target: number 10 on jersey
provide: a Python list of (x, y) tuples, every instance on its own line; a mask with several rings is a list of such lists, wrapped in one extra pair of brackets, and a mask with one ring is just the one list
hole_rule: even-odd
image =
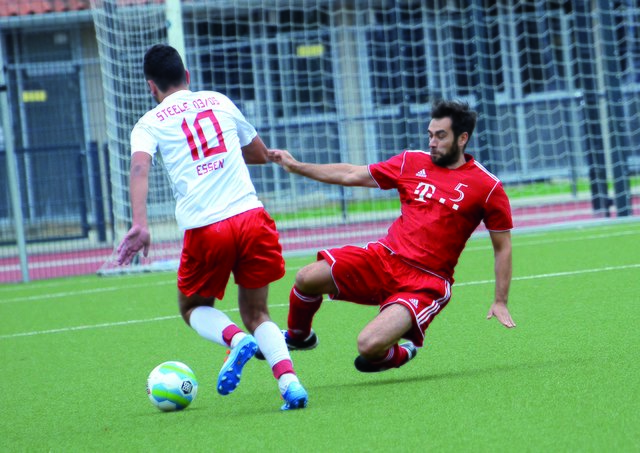
[[(183, 119), (181, 126), (190, 148), (192, 158), (195, 162), (200, 159), (199, 148), (201, 151), (203, 158), (218, 154), (227, 152), (221, 128), (217, 119), (211, 110), (198, 112), (192, 126), (188, 124), (186, 119)], [(208, 123), (212, 125), (215, 132), (215, 137), (207, 136), (205, 129), (212, 130), (207, 127)], [(217, 141), (217, 145), (213, 146), (208, 145), (213, 141)], [(195, 137), (192, 131), (191, 126), (197, 132)]]

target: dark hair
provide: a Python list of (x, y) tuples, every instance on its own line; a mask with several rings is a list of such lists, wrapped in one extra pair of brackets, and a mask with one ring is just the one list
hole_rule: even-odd
[(467, 132), (470, 138), (475, 128), (477, 117), (477, 113), (471, 109), (468, 103), (455, 100), (437, 100), (432, 105), (431, 117), (435, 119), (451, 118), (451, 125), (455, 140), (464, 132)]
[(160, 90), (164, 92), (172, 87), (176, 87), (186, 82), (186, 76), (184, 64), (179, 54), (176, 49), (168, 45), (162, 44), (156, 44), (147, 50), (144, 57), (143, 71), (146, 79), (151, 80), (157, 85)]

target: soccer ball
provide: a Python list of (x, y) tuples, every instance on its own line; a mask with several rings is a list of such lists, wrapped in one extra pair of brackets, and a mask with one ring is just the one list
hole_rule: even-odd
[(156, 407), (163, 411), (178, 411), (187, 407), (196, 398), (198, 387), (198, 383), (194, 373), (188, 366), (183, 363), (176, 361), (167, 361), (154, 368), (149, 375), (147, 381), (147, 393), (150, 400)]

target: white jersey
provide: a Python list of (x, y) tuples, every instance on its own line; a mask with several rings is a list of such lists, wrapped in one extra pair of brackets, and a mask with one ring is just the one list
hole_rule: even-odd
[(254, 208), (263, 206), (257, 197), (247, 166), (242, 155), (241, 147), (248, 145), (257, 135), (256, 131), (230, 99), (218, 92), (181, 90), (167, 97), (156, 107), (145, 114), (134, 127), (131, 134), (131, 153), (144, 152), (154, 156), (158, 150), (171, 180), (173, 193), (177, 203), (175, 213), (178, 225), (183, 230), (209, 225)]

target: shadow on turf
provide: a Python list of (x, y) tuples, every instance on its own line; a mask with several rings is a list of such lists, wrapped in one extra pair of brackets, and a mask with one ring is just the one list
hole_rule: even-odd
[[(364, 378), (388, 376), (390, 378), (374, 379), (376, 380), (368, 379), (358, 382), (352, 383), (337, 384), (333, 382), (329, 384), (313, 386), (315, 388), (336, 387), (336, 385), (343, 387), (361, 387), (364, 382), (369, 386), (378, 386), (401, 383), (414, 382), (435, 381), (449, 379), (467, 378), (471, 377), (496, 374), (520, 370), (526, 370), (546, 368), (561, 365), (566, 365), (569, 360), (564, 359), (560, 360), (552, 360), (530, 363), (526, 363), (502, 365), (498, 365), (490, 367), (473, 369), (466, 369), (437, 373), (426, 373), (419, 376), (409, 376), (401, 369), (394, 369), (379, 373), (357, 373)], [(393, 379), (390, 374), (394, 375)]]

